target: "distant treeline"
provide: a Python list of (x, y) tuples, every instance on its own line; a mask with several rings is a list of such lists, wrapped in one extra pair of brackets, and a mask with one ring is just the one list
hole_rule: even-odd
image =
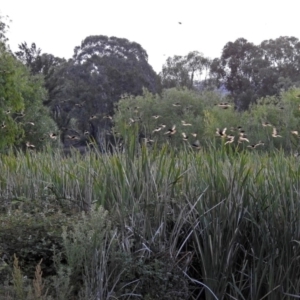
[(149, 64), (147, 53), (140, 44), (122, 38), (102, 36), (90, 36), (83, 40), (80, 46), (75, 47), (73, 58), (66, 60), (44, 52), (33, 43), (29, 46), (26, 42), (21, 43), (16, 54), (10, 51), (7, 37), (7, 28), (3, 16), (0, 20), (0, 81), (0, 120), (2, 133), (0, 137), (0, 148), (4, 149), (12, 145), (26, 147), (26, 143), (37, 149), (49, 144), (53, 146), (66, 145), (84, 146), (92, 142), (100, 145), (106, 138), (106, 134), (114, 125), (112, 117), (115, 112), (115, 107), (119, 100), (130, 95), (135, 97), (143, 94), (146, 89), (153, 94), (162, 95), (165, 89), (173, 88), (193, 90), (201, 94), (206, 91), (225, 92), (227, 101), (232, 103), (236, 111), (245, 111), (260, 99), (269, 96), (277, 96), (292, 87), (298, 87), (300, 82), (300, 41), (294, 37), (280, 37), (274, 40), (265, 40), (258, 46), (242, 38), (227, 43), (224, 47), (220, 58), (210, 59), (197, 51), (193, 51), (184, 56), (168, 57), (161, 71), (158, 75)]

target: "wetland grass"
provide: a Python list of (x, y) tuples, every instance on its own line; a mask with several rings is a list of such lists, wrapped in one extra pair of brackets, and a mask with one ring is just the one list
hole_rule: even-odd
[[(59, 293), (66, 295), (66, 288), (55, 284), (62, 271), (79, 299), (108, 299), (112, 297), (126, 299), (140, 298), (151, 299), (241, 299), (293, 299), (300, 293), (300, 204), (299, 200), (300, 184), (300, 163), (297, 157), (287, 155), (282, 151), (270, 153), (239, 151), (224, 145), (217, 149), (212, 145), (207, 149), (194, 149), (190, 147), (177, 151), (167, 144), (159, 149), (156, 145), (136, 147), (136, 141), (131, 141), (127, 152), (116, 151), (113, 155), (92, 152), (83, 156), (75, 152), (66, 158), (57, 152), (36, 153), (32, 152), (4, 155), (0, 159), (0, 195), (2, 211), (1, 218), (4, 225), (6, 218), (12, 218), (16, 212), (34, 216), (42, 213), (48, 219), (54, 214), (66, 215), (75, 221), (67, 224), (62, 232), (61, 253), (64, 257), (64, 264), (58, 260), (56, 277), (43, 283), (49, 299), (59, 299)], [(11, 286), (9, 299), (17, 299), (16, 291)], [(4, 245), (6, 225), (2, 232), (0, 245)], [(8, 253), (8, 265), (13, 263), (13, 257)], [(28, 298), (18, 287), (18, 294)], [(64, 299), (74, 299), (72, 293)], [(43, 271), (43, 261), (39, 266)]]

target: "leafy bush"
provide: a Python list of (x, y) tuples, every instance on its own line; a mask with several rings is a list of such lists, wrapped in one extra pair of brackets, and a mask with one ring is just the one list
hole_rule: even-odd
[[(129, 140), (134, 141), (135, 149), (139, 144), (155, 145), (160, 148), (165, 144), (169, 144), (175, 149), (190, 148), (198, 140), (200, 145), (204, 147), (211, 145), (221, 147), (232, 148), (236, 150), (247, 149), (249, 145), (261, 143), (265, 145), (255, 149), (259, 151), (269, 151), (275, 149), (282, 149), (287, 152), (297, 153), (299, 146), (299, 135), (296, 131), (300, 133), (300, 126), (299, 122), (300, 112), (299, 108), (300, 100), (300, 90), (295, 88), (282, 93), (279, 97), (268, 97), (258, 100), (257, 104), (253, 104), (248, 111), (237, 112), (229, 102), (227, 107), (219, 106), (225, 101), (219, 94), (212, 92), (196, 92), (188, 90), (169, 89), (164, 91), (161, 96), (151, 94), (146, 91), (143, 96), (126, 98), (119, 101), (114, 119), (115, 125), (114, 131), (117, 132), (118, 139), (122, 138), (125, 149), (129, 149)], [(226, 143), (230, 139), (218, 137), (216, 133), (217, 128), (222, 130), (227, 127), (226, 135), (233, 135), (235, 138), (233, 143)], [(249, 141), (238, 143), (241, 129), (245, 132), (245, 136)], [(176, 124), (175, 134), (166, 134)], [(273, 137), (273, 128), (276, 128), (279, 137)], [(188, 137), (184, 141), (183, 133)], [(267, 122), (269, 126), (262, 126)]]

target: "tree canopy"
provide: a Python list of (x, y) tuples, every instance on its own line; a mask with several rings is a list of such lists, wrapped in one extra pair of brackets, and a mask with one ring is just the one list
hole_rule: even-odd
[(219, 80), (219, 84), (224, 84), (226, 88), (230, 93), (236, 105), (240, 110), (247, 109), (251, 103), (256, 102), (259, 98), (268, 96), (277, 95), (282, 91), (294, 86), (299, 86), (300, 80), (299, 66), (300, 56), (300, 44), (299, 40), (293, 37), (280, 37), (277, 39), (264, 41), (257, 46), (243, 38), (238, 39), (234, 42), (228, 42), (224, 47), (220, 59), (215, 59), (212, 64), (211, 72)]
[[(300, 86), (300, 43), (297, 38), (284, 36), (264, 41), (257, 46), (243, 38), (227, 43), (222, 50), (221, 56), (213, 59), (204, 56), (201, 52), (193, 51), (184, 56), (177, 55), (168, 58), (162, 68), (161, 74), (157, 75), (149, 64), (146, 50), (139, 44), (126, 39), (101, 35), (88, 36), (75, 48), (73, 57), (66, 60), (44, 52), (34, 43), (28, 45), (25, 41), (19, 45), (19, 50), (13, 55), (7, 45), (7, 26), (3, 17), (0, 17), (1, 63), (2, 72), (0, 76), (3, 83), (1, 87), (2, 120), (4, 129), (11, 119), (17, 121), (9, 125), (10, 133), (7, 128), (6, 144), (13, 144), (25, 138), (35, 140), (36, 132), (19, 126), (23, 123), (17, 114), (23, 114), (27, 110), (25, 119), (28, 124), (27, 117), (33, 120), (35, 116), (42, 115), (47, 120), (49, 110), (53, 119), (60, 130), (61, 139), (66, 145), (68, 137), (72, 136), (77, 144), (85, 145), (92, 140), (102, 144), (103, 133), (114, 125), (112, 117), (116, 105), (120, 99), (141, 96), (146, 92), (162, 95), (164, 89), (177, 88), (197, 91), (223, 89), (228, 95), (228, 99), (234, 102), (233, 107), (239, 111), (246, 110), (261, 99), (270, 96), (278, 97), (290, 88)], [(5, 110), (15, 112), (11, 116), (3, 114)], [(35, 108), (39, 112), (34, 114)]]
[(1, 105), (0, 114), (1, 127), (0, 146), (1, 149), (14, 145), (22, 145), (25, 147), (26, 142), (29, 142), (37, 148), (41, 147), (44, 143), (43, 140), (48, 136), (48, 132), (55, 131), (56, 129), (55, 123), (51, 118), (47, 108), (43, 106), (43, 100), (46, 96), (46, 91), (43, 87), (43, 77), (36, 75), (31, 75), (28, 69), (21, 63), (8, 51), (3, 43), (0, 43), (0, 101)]
[(201, 75), (209, 70), (211, 61), (207, 58), (203, 56), (203, 54), (197, 51), (192, 51), (185, 56), (181, 56), (175, 55), (173, 58), (169, 57), (164, 65), (160, 74), (163, 88), (182, 87), (192, 88), (196, 86), (194, 85), (201, 80)]
[(55, 114), (63, 116), (64, 122), (60, 122), (64, 128), (70, 126), (71, 123), (76, 125), (74, 129), (82, 133), (88, 131), (94, 139), (99, 140), (101, 133), (101, 128), (110, 127), (110, 120), (102, 117), (106, 115), (113, 113), (113, 106), (124, 94), (139, 95), (143, 93), (143, 89), (145, 88), (154, 93), (158, 91), (158, 77), (148, 62), (148, 57), (146, 51), (138, 44), (127, 40), (114, 37), (100, 36), (90, 36), (85, 39), (80, 46), (74, 48), (74, 57), (63, 65), (61, 72), (65, 79), (64, 89), (51, 105), (55, 110)]

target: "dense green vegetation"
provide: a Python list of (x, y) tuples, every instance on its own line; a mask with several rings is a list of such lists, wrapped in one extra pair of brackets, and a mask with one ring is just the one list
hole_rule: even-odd
[(21, 43), (18, 52), (12, 53), (8, 47), (7, 26), (0, 15), (0, 299), (45, 300), (92, 299), (296, 299), (300, 292), (299, 259), (300, 251), (299, 212), (300, 164), (299, 160), (300, 100), (299, 78), (300, 42), (295, 37), (282, 37), (255, 45), (242, 38), (226, 44), (220, 58), (209, 59), (197, 51), (167, 59), (161, 73), (157, 75), (149, 64), (146, 51), (137, 43), (116, 37), (88, 36), (74, 51), (74, 56), (67, 61), (44, 52), (34, 44)]
[(43, 86), (44, 78), (40, 75), (31, 75), (28, 69), (20, 62), (10, 52), (4, 42), (0, 42), (0, 120), (1, 124), (0, 145), (0, 151), (2, 152), (7, 150), (9, 146), (14, 146), (26, 148), (26, 142), (34, 144), (37, 149), (41, 149), (49, 143), (52, 139), (45, 139), (49, 132), (53, 132), (57, 130), (56, 122), (50, 116), (48, 109), (43, 105), (43, 101), (47, 96), (47, 91)]
[[(157, 97), (156, 103), (161, 107), (166, 89), (173, 88), (198, 92), (197, 100), (204, 101), (202, 110), (205, 114), (208, 108), (218, 102), (230, 102), (236, 115), (222, 113), (222, 118), (236, 116), (238, 112), (250, 111), (255, 114), (254, 106), (261, 103), (260, 99), (269, 98), (265, 103), (275, 104), (284, 101), (281, 97), (282, 93), (299, 86), (300, 54), (300, 43), (297, 38), (284, 36), (273, 40), (266, 40), (257, 46), (242, 37), (224, 46), (221, 56), (213, 59), (206, 57), (199, 51), (192, 51), (185, 56), (168, 57), (160, 73), (156, 74), (148, 62), (147, 52), (137, 43), (121, 38), (98, 35), (86, 37), (79, 46), (75, 46), (73, 58), (66, 60), (44, 52), (33, 42), (30, 46), (25, 42), (19, 44), (19, 51), (11, 53), (8, 44), (6, 20), (2, 17), (0, 21), (0, 32), (2, 59), (0, 75), (6, 90), (1, 92), (1, 122), (8, 122), (6, 138), (1, 140), (1, 151), (10, 145), (19, 146), (28, 142), (40, 149), (48, 143), (57, 145), (59, 140), (64, 147), (86, 147), (92, 140), (99, 149), (104, 149), (105, 144), (110, 138), (106, 134), (114, 124), (111, 118), (107, 118), (115, 113), (114, 106), (118, 104), (120, 99), (143, 95), (146, 89)], [(9, 110), (14, 114), (24, 114), (29, 118), (23, 122), (13, 122), (18, 115), (13, 115), (13, 120), (3, 114)], [(34, 122), (33, 117), (44, 120), (32, 130), (28, 122)], [(207, 91), (220, 93), (222, 97), (213, 96), (207, 97)], [(270, 113), (262, 112), (261, 118), (267, 118)], [(248, 118), (242, 121), (249, 123), (253, 120)], [(199, 117), (194, 110), (194, 121)], [(178, 108), (177, 113), (187, 114)], [(281, 121), (277, 119), (270, 122), (277, 123)], [(287, 118), (289, 114), (285, 113), (283, 117)], [(56, 140), (51, 138), (54, 132)], [(49, 113), (53, 119), (49, 121)], [(29, 109), (33, 114), (28, 115)], [(286, 123), (279, 126), (284, 128)], [(48, 128), (46, 134), (44, 126)], [(36, 109), (38, 113), (31, 110)], [(39, 130), (34, 129), (41, 126)]]
[[(57, 153), (33, 153), (1, 156), (1, 173), (2, 228), (0, 236), (3, 258), (1, 272), (3, 294), (10, 300), (22, 293), (22, 299), (37, 299), (30, 295), (38, 292), (32, 282), (35, 266), (41, 261), (42, 278), (39, 287), (45, 299), (73, 299), (76, 293), (76, 299), (96, 299), (98, 294), (101, 299), (108, 299), (112, 294), (115, 298), (172, 299), (198, 299), (200, 295), (206, 299), (263, 299), (291, 299), (299, 293), (299, 214), (300, 206), (298, 202), (300, 166), (298, 158), (287, 156), (282, 152), (261, 154), (247, 151), (235, 153), (213, 148), (202, 151), (186, 150), (178, 152), (166, 144), (161, 150), (137, 148), (134, 156), (117, 152), (113, 156), (94, 153), (85, 156), (75, 155), (64, 159)], [(12, 265), (14, 252), (18, 258), (20, 269)], [(81, 214), (82, 209), (88, 213)]]
[[(163, 91), (161, 96), (154, 95), (146, 91), (143, 96), (126, 98), (119, 101), (114, 119), (115, 125), (113, 130), (116, 139), (123, 137), (125, 141), (128, 133), (135, 134), (139, 133), (139, 143), (146, 143), (150, 147), (160, 147), (166, 143), (177, 149), (190, 148), (197, 140), (200, 146), (205, 148), (212, 144), (220, 148), (224, 147), (228, 150), (239, 151), (246, 149), (250, 151), (260, 151), (283, 150), (288, 153), (298, 154), (299, 148), (299, 135), (298, 130), (300, 126), (300, 89), (291, 89), (277, 97), (270, 97), (262, 98), (247, 111), (239, 112), (232, 106), (222, 106), (222, 96), (214, 92), (207, 91), (201, 93), (188, 90), (178, 90), (174, 88)], [(216, 132), (216, 128), (222, 129), (227, 128), (226, 133), (222, 139)], [(166, 133), (175, 124), (176, 133), (172, 135)], [(254, 149), (250, 146), (260, 142), (264, 144)], [(274, 127), (280, 136), (274, 138), (273, 133)], [(233, 136), (233, 143), (228, 143)], [(240, 140), (241, 136), (248, 140)], [(188, 137), (184, 138), (183, 133)]]

